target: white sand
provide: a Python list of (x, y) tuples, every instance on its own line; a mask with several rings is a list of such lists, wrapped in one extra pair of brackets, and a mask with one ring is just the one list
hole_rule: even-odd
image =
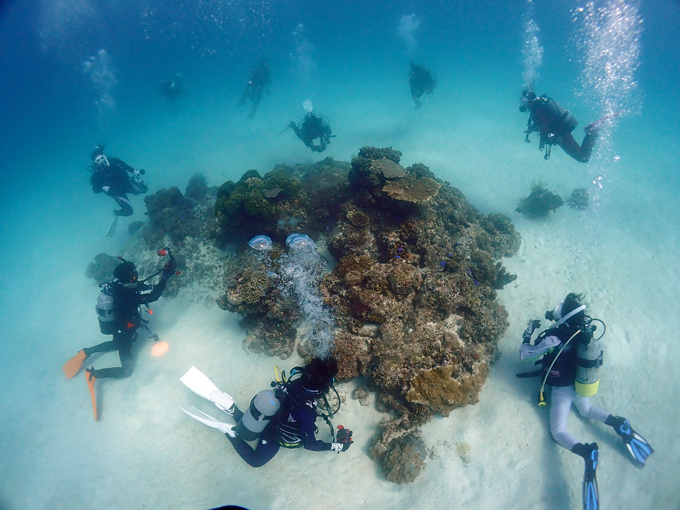
[[(0, 376), (0, 509), (134, 509), (151, 508), (204, 509), (232, 502), (252, 509), (457, 508), (496, 509), (579, 509), (583, 461), (552, 442), (548, 429), (548, 410), (536, 407), (537, 379), (519, 380), (513, 374), (528, 369), (518, 362), (517, 351), (527, 320), (539, 318), (569, 291), (587, 292), (590, 314), (608, 323), (602, 382), (594, 404), (627, 417), (657, 450), (642, 472), (626, 461), (621, 441), (609, 428), (571, 416), (569, 430), (584, 442), (598, 441), (602, 449), (598, 478), (603, 508), (678, 509), (680, 444), (676, 439), (679, 352), (674, 346), (680, 327), (676, 305), (679, 247), (677, 186), (662, 178), (679, 156), (677, 146), (656, 142), (645, 117), (624, 119), (612, 138), (608, 156), (621, 155), (618, 162), (596, 156), (588, 166), (573, 162), (559, 148), (547, 163), (535, 146), (522, 143), (525, 117), (516, 113), (516, 98), (480, 95), (448, 103), (442, 75), (440, 90), (415, 112), (405, 89), (379, 91), (385, 97), (366, 100), (320, 94), (315, 100), (318, 111), (329, 116), (338, 135), (324, 155), (348, 161), (362, 145), (391, 146), (404, 152), (403, 163), (421, 162), (458, 188), (482, 211), (509, 214), (523, 237), (519, 254), (503, 262), (519, 278), (498, 294), (510, 315), (510, 326), (500, 343), (501, 356), (484, 387), (479, 404), (462, 408), (423, 427), (423, 437), (434, 453), (419, 479), (400, 487), (386, 481), (366, 452), (381, 414), (349, 398), (334, 421), (354, 430), (355, 445), (343, 455), (283, 450), (265, 467), (253, 470), (239, 458), (223, 435), (184, 416), (178, 406), (190, 404), (217, 415), (216, 409), (187, 390), (177, 379), (193, 364), (244, 405), (273, 379), (275, 364), (288, 371), (299, 359), (280, 360), (244, 352), (237, 316), (206, 305), (186, 305), (194, 296), (157, 302), (151, 326), (171, 348), (162, 359), (151, 358), (149, 341), (137, 343), (137, 368), (130, 380), (98, 382), (100, 421), (95, 423), (83, 374), (66, 381), (59, 367), (79, 349), (103, 341), (93, 310), (98, 288), (83, 275), (86, 265), (99, 252), (117, 253), (126, 241), (124, 218), (114, 239), (103, 238), (113, 201), (90, 193), (84, 171), (90, 141), (33, 159), (35, 167), (50, 165), (49, 190), (24, 197), (22, 206), (4, 204), (2, 270), (3, 371)], [(286, 97), (280, 91), (264, 99), (255, 120), (246, 122), (247, 109), (233, 112), (235, 98), (227, 97), (210, 113), (180, 107), (177, 116), (156, 112), (157, 120), (132, 131), (111, 134), (106, 141), (110, 154), (147, 169), (152, 191), (175, 184), (183, 190), (193, 172), (203, 171), (213, 185), (238, 177), (250, 167), (268, 172), (275, 162), (309, 162), (319, 159), (289, 133), (275, 134), (286, 121), (302, 118), (301, 97)], [(532, 181), (540, 179), (566, 199), (575, 187), (587, 185), (605, 171), (597, 206), (583, 214), (563, 206), (546, 221), (530, 221), (513, 211), (519, 198), (527, 195)], [(135, 218), (143, 219), (143, 200), (134, 196)], [(94, 361), (98, 368), (117, 361), (115, 353)], [(291, 104), (283, 119), (274, 105)], [(320, 437), (327, 438), (326, 425), (319, 419)], [(354, 386), (347, 384), (339, 387), (347, 396)], [(469, 463), (460, 457), (469, 447)]]

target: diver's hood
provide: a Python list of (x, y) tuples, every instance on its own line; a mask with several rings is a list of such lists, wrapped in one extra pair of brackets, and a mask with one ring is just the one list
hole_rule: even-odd
[(562, 299), (558, 304), (553, 311), (553, 319), (557, 321), (555, 324), (550, 327), (550, 329), (556, 328), (568, 321), (572, 317), (586, 309), (586, 305), (581, 305), (565, 315), (563, 318), (562, 314), (562, 310), (564, 302)]

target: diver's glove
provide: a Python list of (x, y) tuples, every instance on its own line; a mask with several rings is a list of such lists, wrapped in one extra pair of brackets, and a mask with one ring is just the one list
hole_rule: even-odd
[(524, 332), (522, 336), (523, 338), (523, 343), (530, 343), (532, 334), (536, 329), (540, 328), (541, 324), (540, 320), (534, 320), (529, 323), (529, 324)]
[(331, 443), (331, 451), (333, 451), (339, 453), (348, 450), (352, 442), (347, 442), (349, 443)]
[(348, 449), (353, 442), (352, 437), (352, 431), (343, 427), (344, 426), (340, 425), (338, 427), (339, 430), (336, 438), (338, 442), (334, 443), (331, 443), (331, 450), (339, 453)]

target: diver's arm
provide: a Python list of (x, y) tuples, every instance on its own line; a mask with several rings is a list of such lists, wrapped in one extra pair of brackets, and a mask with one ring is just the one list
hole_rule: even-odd
[(562, 342), (557, 336), (545, 336), (536, 344), (532, 346), (530, 343), (523, 343), (520, 347), (519, 351), (520, 355), (520, 359), (524, 361), (534, 359), (548, 352)]

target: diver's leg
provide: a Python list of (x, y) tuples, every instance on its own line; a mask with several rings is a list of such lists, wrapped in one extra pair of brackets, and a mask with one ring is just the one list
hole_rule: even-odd
[(574, 400), (574, 403), (583, 418), (593, 419), (605, 423), (610, 415), (610, 413), (600, 408), (591, 405), (589, 397), (584, 397), (577, 395)]
[(595, 142), (597, 139), (597, 133), (594, 131), (588, 133), (584, 139), (582, 147), (578, 145), (571, 133), (562, 135), (562, 141), (560, 145), (565, 152), (574, 159), (579, 162), (585, 163), (588, 162), (591, 156)]
[(134, 368), (132, 353), (132, 343), (134, 339), (134, 332), (126, 332), (122, 333), (115, 333), (113, 342), (107, 342), (115, 347), (108, 350), (118, 350), (121, 364), (121, 367), (114, 367), (96, 370), (93, 367), (90, 371), (96, 379), (107, 378), (126, 378), (131, 376)]
[(265, 429), (255, 450), (238, 436), (232, 437), (227, 434), (227, 437), (234, 447), (236, 451), (242, 459), (252, 467), (261, 467), (270, 461), (278, 452), (280, 446), (276, 438), (276, 433), (277, 425), (273, 420)]
[(114, 199), (121, 209), (113, 212), (118, 216), (130, 216), (134, 213), (130, 202), (126, 195), (120, 196), (112, 196), (113, 200)]
[(575, 395), (575, 391), (573, 386), (566, 386), (564, 387), (553, 387), (551, 391), (550, 416), (550, 426), (553, 439), (559, 444), (570, 451), (578, 441), (570, 434), (566, 430), (569, 412)]

